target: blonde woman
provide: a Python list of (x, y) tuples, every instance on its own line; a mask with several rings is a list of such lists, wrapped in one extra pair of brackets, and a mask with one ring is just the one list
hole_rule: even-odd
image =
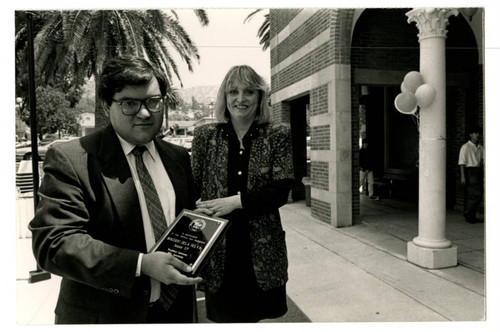
[(291, 139), (289, 127), (270, 123), (266, 82), (250, 67), (245, 65), (232, 67), (225, 77), (219, 90), (215, 109), (217, 122), (204, 125), (195, 129), (192, 147), (192, 164), (198, 210), (210, 215), (228, 219), (232, 222), (224, 240), (215, 252), (202, 274), (204, 282), (201, 288), (205, 291), (208, 319), (217, 322), (255, 322), (267, 318), (276, 318), (286, 313), (287, 254), (284, 234), (278, 209), (287, 202), (289, 193), (294, 183)]

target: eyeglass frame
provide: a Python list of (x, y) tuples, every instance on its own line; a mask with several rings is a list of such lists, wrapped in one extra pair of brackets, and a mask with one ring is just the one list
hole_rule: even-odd
[[(164, 97), (160, 95), (155, 95), (157, 96), (151, 96), (147, 98), (143, 99), (127, 98), (123, 100), (118, 100), (112, 99), (113, 102), (115, 102), (119, 105), (123, 115), (128, 116), (134, 116), (138, 114), (142, 108), (143, 105), (150, 113), (157, 113), (161, 111), (161, 109), (157, 110), (150, 110), (148, 106), (146, 105), (146, 101), (152, 98), (159, 98), (163, 104), (163, 108), (165, 106), (164, 103)], [(132, 114), (126, 114), (124, 111), (122, 103), (123, 103), (127, 101), (136, 101), (140, 102), (139, 106), (136, 112)]]

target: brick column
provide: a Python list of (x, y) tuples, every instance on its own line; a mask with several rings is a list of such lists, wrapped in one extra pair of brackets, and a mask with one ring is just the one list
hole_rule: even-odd
[[(312, 180), (311, 193), (312, 206), (311, 211), (313, 216), (336, 227), (352, 226), (352, 188), (351, 121), (350, 88), (350, 65), (333, 65), (322, 76), (327, 84), (315, 92), (321, 101), (320, 105), (326, 101), (327, 112), (319, 114), (316, 110), (312, 110), (310, 121), (311, 129), (311, 176)], [(312, 103), (316, 103), (313, 96)]]
[(278, 102), (280, 103), (273, 104), (270, 109), (272, 122), (276, 123), (280, 123), (288, 125), (290, 125), (290, 106), (288, 102)]

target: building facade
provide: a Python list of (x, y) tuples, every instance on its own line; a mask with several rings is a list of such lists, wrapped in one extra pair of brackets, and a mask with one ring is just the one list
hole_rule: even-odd
[[(406, 16), (413, 8), (375, 9), (294, 8), (296, 9), (270, 9), (271, 97), (273, 120), (291, 125), (296, 179), (308, 178), (310, 185), (311, 214), (317, 219), (337, 227), (349, 226), (359, 220), (360, 207), (358, 155), (361, 138), (368, 138), (375, 155), (375, 174), (379, 192), (399, 199), (418, 200), (419, 170), (419, 116), (399, 113), (394, 106), (395, 97), (401, 92), (401, 85), (406, 74), (411, 71), (418, 71), (424, 59), (420, 59), (419, 29)], [(446, 146), (446, 204), (448, 208), (462, 208), (463, 196), (459, 180), (457, 163), (460, 146), (468, 139), (466, 132), (468, 126), (484, 124), (483, 14), (482, 8), (469, 12), (459, 10), (448, 18), (446, 29), (446, 135), (444, 139)], [(305, 197), (305, 188), (299, 183), (292, 192), (292, 199), (299, 200)]]

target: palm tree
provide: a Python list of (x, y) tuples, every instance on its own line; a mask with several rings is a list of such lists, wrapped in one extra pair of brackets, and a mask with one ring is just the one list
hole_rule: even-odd
[[(171, 83), (174, 76), (183, 84), (174, 57), (175, 52), (192, 72), (192, 60), (199, 61), (198, 49), (179, 22), (175, 10), (67, 10), (65, 11), (51, 11), (43, 27), (35, 37), (35, 55), (38, 80), (42, 84), (52, 81), (59, 81), (63, 80), (78, 85), (83, 83), (85, 78), (96, 77), (106, 60), (122, 54), (133, 54), (147, 58), (152, 63), (163, 70)], [(108, 121), (99, 102), (96, 101), (95, 107), (96, 119), (96, 128), (106, 125)], [(203, 27), (210, 22), (204, 10), (193, 10)]]
[[(264, 51), (268, 49), (270, 45), (270, 30), (269, 13), (264, 14), (264, 20), (258, 31), (258, 32), (257, 36), (260, 38), (260, 42), (259, 42), (262, 46), (262, 50)], [(258, 13), (264, 9), (257, 9), (251, 13), (245, 18), (244, 23), (248, 22)]]

